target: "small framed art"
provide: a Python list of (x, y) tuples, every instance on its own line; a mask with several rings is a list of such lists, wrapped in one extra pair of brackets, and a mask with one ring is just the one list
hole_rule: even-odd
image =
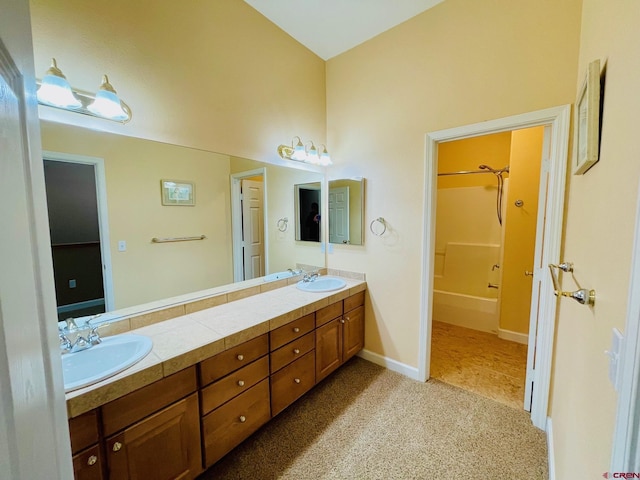
[(192, 182), (175, 180), (163, 179), (161, 182), (161, 193), (162, 205), (173, 206), (195, 206), (195, 184)]
[(576, 102), (574, 142), (573, 175), (582, 175), (597, 162), (599, 158), (600, 99), (600, 60), (595, 60), (589, 64), (587, 74), (580, 89)]

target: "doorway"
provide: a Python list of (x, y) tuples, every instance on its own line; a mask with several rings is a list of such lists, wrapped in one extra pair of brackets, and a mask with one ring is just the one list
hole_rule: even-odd
[(571, 107), (566, 105), (529, 113), (427, 134), (426, 139), (427, 144), (425, 161), (424, 224), (422, 270), (422, 292), (419, 346), (418, 379), (425, 381), (430, 377), (434, 267), (437, 188), (438, 145), (443, 142), (538, 126), (545, 126), (544, 156), (541, 168), (541, 188), (546, 199), (536, 231), (544, 233), (542, 240), (536, 243), (536, 260), (533, 270), (531, 312), (528, 343), (529, 349), (526, 386), (530, 403), (532, 424), (544, 430), (546, 424), (555, 324), (556, 300), (548, 273), (544, 267), (550, 263), (557, 262), (560, 254), (568, 148), (570, 113)]
[(545, 127), (540, 126), (439, 143), (438, 153), (436, 222), (433, 289), (431, 376), (442, 381), (479, 394), (515, 408), (523, 408), (527, 365), (527, 349), (539, 198), (539, 182)]
[(268, 268), (266, 229), (266, 169), (262, 168), (253, 170), (231, 174), (231, 192), (234, 282), (243, 281), (265, 276)]
[(102, 159), (49, 152), (43, 152), (44, 170), (55, 284), (58, 319), (100, 314), (113, 309), (113, 301), (106, 206), (106, 191)]

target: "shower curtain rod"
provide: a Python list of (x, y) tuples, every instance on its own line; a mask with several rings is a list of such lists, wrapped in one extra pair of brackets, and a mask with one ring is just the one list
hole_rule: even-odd
[(437, 176), (463, 175), (468, 174), (481, 174), (494, 173), (492, 174), (500, 173), (509, 172), (509, 167), (507, 166), (502, 169), (498, 170), (482, 170), (468, 171), (448, 172), (438, 173)]

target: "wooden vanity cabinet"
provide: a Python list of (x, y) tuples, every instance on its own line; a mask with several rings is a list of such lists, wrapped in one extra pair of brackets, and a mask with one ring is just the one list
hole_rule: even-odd
[(74, 480), (101, 480), (105, 478), (103, 456), (101, 447), (99, 443), (98, 410), (93, 410), (84, 414), (69, 420), (69, 425), (74, 473)]
[(199, 370), (201, 386), (201, 408), (202, 442), (205, 467), (209, 467), (271, 419), (269, 387), (269, 335), (265, 334), (212, 357), (200, 363)]
[(360, 292), (344, 300), (330, 305), (316, 312), (316, 383), (325, 378), (364, 347), (364, 292)]
[(270, 384), (271, 388), (271, 414), (275, 416), (313, 387), (315, 382), (315, 313), (311, 313), (270, 332), (271, 350), (270, 356), (271, 368)]
[(149, 480), (192, 479), (202, 472), (199, 412), (196, 371), (195, 367), (190, 367), (106, 404), (102, 406), (102, 425), (106, 440), (105, 444), (108, 470), (108, 478), (120, 480)]

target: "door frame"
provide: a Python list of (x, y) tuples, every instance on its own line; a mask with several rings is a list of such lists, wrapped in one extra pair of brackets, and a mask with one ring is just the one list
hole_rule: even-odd
[[(545, 230), (542, 265), (558, 262), (561, 248), (570, 126), (571, 105), (564, 105), (556, 107), (474, 124), (427, 133), (425, 145), (425, 172), (423, 198), (423, 233), (421, 295), (418, 359), (418, 380), (425, 381), (429, 379), (430, 371), (431, 340), (435, 235), (438, 143), (538, 126), (551, 125), (551, 139), (549, 165), (549, 179), (547, 201), (548, 214), (545, 220)], [(537, 427), (544, 430), (546, 426), (551, 375), (557, 301), (549, 277), (538, 272), (541, 281), (540, 310), (536, 343), (528, 348), (536, 348), (536, 367), (534, 373), (535, 388), (532, 396), (531, 415), (532, 423)]]
[(267, 215), (268, 209), (267, 196), (267, 168), (264, 167), (256, 169), (234, 173), (230, 175), (232, 240), (233, 272), (234, 282), (239, 282), (244, 280), (242, 241), (242, 217), (241, 194), (241, 179), (257, 176), (262, 176), (264, 185), (263, 192), (263, 222), (264, 236), (265, 258), (265, 272), (269, 272), (268, 237), (268, 228)]
[(43, 160), (89, 165), (94, 167), (96, 186), (98, 217), (101, 253), (103, 283), (105, 304), (105, 309), (107, 312), (115, 309), (111, 253), (111, 247), (109, 230), (107, 196), (105, 167), (104, 166), (104, 159), (97, 157), (42, 150), (42, 156)]
[(637, 402), (640, 398), (640, 297), (637, 293), (640, 286), (640, 187), (637, 201), (633, 248), (626, 320), (624, 331), (623, 349), (618, 360), (618, 397), (610, 468), (610, 472), (637, 472), (640, 468), (640, 406)]

